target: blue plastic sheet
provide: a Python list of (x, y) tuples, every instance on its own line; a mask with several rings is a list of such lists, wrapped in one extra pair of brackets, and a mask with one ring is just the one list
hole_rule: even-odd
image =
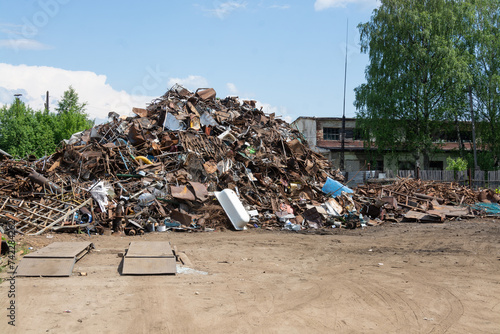
[(328, 177), (322, 189), (323, 192), (328, 195), (332, 195), (334, 197), (340, 196), (342, 192), (351, 193), (354, 191), (339, 182)]
[(486, 214), (493, 215), (500, 215), (500, 205), (496, 203), (477, 203), (471, 207), (475, 210), (476, 210), (485, 212)]

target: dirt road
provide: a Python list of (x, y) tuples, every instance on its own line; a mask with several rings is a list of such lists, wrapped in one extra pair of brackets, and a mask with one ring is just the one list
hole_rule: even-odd
[[(8, 298), (9, 282), (5, 281), (0, 285), (0, 333), (333, 333), (500, 333), (500, 220), (475, 220), (436, 224), (391, 224), (355, 230), (333, 230), (325, 235), (306, 233), (260, 231), (196, 233), (151, 233), (141, 237), (62, 235), (17, 238), (37, 249), (55, 241), (91, 240), (97, 248), (75, 265), (73, 276), (58, 278), (15, 278), (15, 328), (8, 324), (7, 309), (12, 298)], [(120, 276), (118, 252), (124, 252), (131, 240), (169, 240), (178, 250), (187, 254), (193, 265), (189, 268), (181, 268), (176, 276)], [(86, 272), (88, 276), (78, 276), (78, 272)]]

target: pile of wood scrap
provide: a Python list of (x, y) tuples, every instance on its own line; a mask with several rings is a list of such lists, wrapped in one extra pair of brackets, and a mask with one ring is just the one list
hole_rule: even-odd
[(381, 215), (382, 218), (399, 221), (438, 222), (442, 222), (447, 218), (470, 218), (474, 217), (473, 213), (470, 206), (478, 201), (478, 192), (464, 186), (461, 186), (455, 183), (446, 183), (406, 178), (401, 178), (392, 184), (384, 185), (369, 185), (358, 187), (357, 191), (355, 196), (360, 206), (364, 206), (366, 213)]
[(475, 204), (478, 200), (478, 192), (467, 187), (452, 183), (439, 182), (408, 178), (400, 178), (395, 182), (388, 185), (371, 186), (367, 185), (358, 188), (358, 192), (366, 196), (377, 197), (393, 196), (397, 197), (399, 203), (406, 203), (412, 199), (417, 199), (418, 201), (435, 199), (442, 204), (451, 204), (455, 205), (470, 204)]

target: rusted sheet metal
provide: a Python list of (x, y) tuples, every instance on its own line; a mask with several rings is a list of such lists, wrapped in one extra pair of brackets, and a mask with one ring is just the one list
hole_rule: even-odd
[(62, 191), (61, 187), (46, 178), (38, 173), (34, 171), (32, 171), (28, 176), (28, 177), (32, 182), (36, 183), (45, 187), (50, 191), (54, 193), (58, 193), (58, 194), (62, 193)]
[(170, 190), (172, 197), (179, 199), (189, 200), (194, 201), (196, 198), (192, 191), (185, 185), (186, 186), (172, 186), (171, 185)]
[(196, 96), (197, 96), (203, 100), (207, 100), (214, 99), (216, 95), (216, 91), (212, 88), (199, 88), (196, 92)]
[(141, 130), (138, 125), (134, 124), (129, 128), (128, 137), (128, 141), (134, 145), (139, 145), (144, 143), (145, 142), (145, 138), (144, 137)]
[(445, 205), (441, 206), (435, 205), (432, 210), (430, 210), (426, 211), (430, 214), (437, 214), (446, 216), (448, 218), (467, 217), (471, 218), (470, 217), (472, 213), (470, 207), (465, 207), (453, 206)]
[(99, 151), (85, 151), (87, 152), (83, 152), (81, 155), (84, 159), (101, 158), (103, 157), (103, 152)]
[(146, 109), (140, 108), (134, 108), (136, 107), (132, 108), (132, 112), (140, 117), (144, 117), (148, 116), (148, 111)]
[(178, 210), (172, 210), (172, 211), (170, 215), (171, 219), (177, 221), (186, 226), (190, 225), (192, 223), (193, 217), (190, 215), (183, 213)]
[(123, 264), (122, 275), (147, 275), (170, 274), (176, 274), (176, 262), (170, 243), (165, 241), (132, 241), (123, 260)]
[(425, 223), (440, 223), (444, 222), (445, 216), (445, 215), (437, 212), (435, 213), (423, 212), (419, 212), (412, 210), (407, 212), (404, 216), (405, 220), (403, 221), (413, 221)]
[(29, 253), (22, 258), (16, 273), (17, 276), (71, 276), (74, 264), (89, 252), (95, 246), (90, 242), (55, 242), (33, 253)]
[(207, 188), (204, 184), (197, 182), (189, 182), (189, 183), (192, 187), (194, 191), (196, 198), (201, 201), (205, 201), (208, 197), (208, 193)]

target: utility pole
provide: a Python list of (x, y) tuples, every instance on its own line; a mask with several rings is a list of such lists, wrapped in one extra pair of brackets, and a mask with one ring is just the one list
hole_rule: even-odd
[(475, 117), (473, 105), (472, 86), (470, 86), (469, 89), (469, 95), (470, 109), (472, 125), (472, 132), (473, 150), (474, 166), (474, 170), (478, 170), (477, 157), (476, 142), (475, 121)]
[(15, 114), (18, 115), (20, 114), (20, 97), (23, 95), (19, 93), (15, 94), (14, 93), (15, 99), (15, 104), (13, 109)]
[(46, 94), (46, 96), (45, 109), (48, 114), (49, 110), (49, 91), (47, 91)]
[(19, 93), (16, 94), (14, 94), (15, 98), (16, 102), (15, 100), (16, 106), (17, 107), (16, 109), (17, 111), (15, 112), (18, 112), (18, 110), (20, 102), (20, 97), (23, 95)]
[(340, 165), (340, 169), (341, 171), (345, 171), (345, 112), (346, 88), (347, 66), (347, 55), (348, 27), (348, 21), (347, 19), (346, 30), (346, 38), (345, 59), (345, 64), (344, 85), (343, 110), (342, 122), (341, 141), (341, 150)]

